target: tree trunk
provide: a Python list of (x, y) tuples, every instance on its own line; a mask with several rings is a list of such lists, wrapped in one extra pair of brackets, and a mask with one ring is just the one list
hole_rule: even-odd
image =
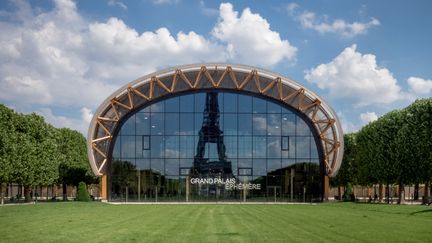
[(384, 184), (379, 184), (379, 202), (383, 202), (384, 195), (384, 191), (382, 190), (384, 190), (383, 185)]
[(3, 207), (4, 203), (4, 198), (3, 187), (3, 183), (0, 183), (0, 187), (1, 199), (1, 204)]
[(387, 204), (390, 204), (390, 186), (388, 183), (386, 186), (386, 192), (387, 200)]
[(338, 186), (338, 200), (341, 201), (342, 199), (342, 191), (341, 186)]
[(63, 195), (63, 201), (67, 201), (67, 186), (65, 182), (64, 181), (62, 185)]
[(31, 194), (30, 196), (31, 191), (31, 187), (29, 186), (24, 186), (24, 192), (25, 202), (30, 202), (31, 200)]
[(429, 200), (429, 187), (430, 182), (426, 182), (425, 184), (424, 193), (423, 200), (423, 204), (428, 204)]
[(416, 183), (414, 187), (414, 201), (417, 201), (419, 198), (419, 183)]
[(403, 183), (399, 183), (398, 194), (399, 198), (398, 200), (398, 204), (402, 204), (405, 203), (405, 190), (404, 185)]

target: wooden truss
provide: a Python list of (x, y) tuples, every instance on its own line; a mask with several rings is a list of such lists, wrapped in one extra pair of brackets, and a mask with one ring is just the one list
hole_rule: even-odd
[(186, 69), (179, 68), (169, 72), (161, 72), (157, 75), (146, 77), (132, 83), (122, 90), (117, 91), (110, 100), (106, 101), (99, 109), (92, 122), (89, 133), (88, 144), (90, 161), (93, 171), (97, 175), (106, 175), (106, 165), (109, 158), (108, 154), (113, 138), (113, 133), (124, 117), (142, 107), (148, 102), (160, 97), (169, 98), (173, 93), (203, 89), (219, 89), (242, 90), (279, 100), (306, 115), (314, 125), (315, 129), (321, 140), (324, 164), (328, 175), (335, 176), (341, 164), (343, 149), (343, 137), (339, 122), (333, 111), (318, 97), (291, 80), (266, 73), (261, 74), (258, 70), (239, 68), (227, 65), (217, 66), (204, 65)]

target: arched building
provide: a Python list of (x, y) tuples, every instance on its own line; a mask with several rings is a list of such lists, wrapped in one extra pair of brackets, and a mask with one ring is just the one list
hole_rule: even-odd
[(108, 97), (97, 110), (91, 122), (88, 134), (88, 154), (93, 172), (102, 178), (102, 198), (109, 201), (183, 201), (321, 201), (326, 199), (328, 192), (328, 176), (335, 176), (341, 164), (343, 152), (343, 135), (339, 120), (333, 110), (318, 96), (292, 80), (264, 70), (242, 65), (216, 64), (199, 64), (182, 66), (161, 71), (142, 77), (126, 85)]

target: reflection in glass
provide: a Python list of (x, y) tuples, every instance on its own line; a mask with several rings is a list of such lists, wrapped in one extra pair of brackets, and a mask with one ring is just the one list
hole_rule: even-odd
[[(151, 104), (130, 117), (121, 127), (112, 152), (113, 159), (109, 166), (109, 198), (113, 201), (217, 201), (222, 200), (251, 201), (319, 201), (322, 197), (322, 175), (317, 147), (309, 126), (302, 118), (285, 107), (261, 98), (235, 93), (211, 92), (182, 95)], [(191, 183), (192, 178), (210, 178), (233, 179), (236, 185), (244, 183), (259, 184), (260, 188), (227, 190), (224, 185)]]

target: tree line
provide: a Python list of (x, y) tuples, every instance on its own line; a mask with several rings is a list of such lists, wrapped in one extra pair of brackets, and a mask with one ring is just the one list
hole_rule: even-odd
[(0, 104), (0, 190), (3, 198), (3, 185), (10, 183), (21, 184), (24, 188), (24, 192), (25, 200), (29, 201), (31, 198), (31, 190), (37, 186), (49, 186), (63, 184), (63, 198), (66, 199), (66, 185), (72, 185), (77, 186), (80, 180), (88, 184), (98, 183), (98, 178), (93, 175), (88, 162), (86, 144), (86, 140), (82, 134), (76, 131), (66, 128), (56, 128), (46, 122), (44, 118), (34, 113), (30, 114), (23, 114), (15, 112), (11, 109), (5, 106)]
[(405, 193), (403, 188), (407, 185), (415, 185), (418, 194), (419, 184), (425, 184), (425, 196), (423, 197), (424, 203), (427, 203), (431, 188), (432, 172), (432, 98), (417, 100), (406, 108), (392, 111), (384, 115), (377, 120), (368, 124), (356, 133), (346, 134), (344, 138), (345, 145), (343, 162), (338, 175), (332, 179), (332, 184), (336, 186), (345, 186), (349, 184), (368, 186), (379, 184), (381, 186), (398, 185), (399, 191), (399, 203), (403, 202)]

